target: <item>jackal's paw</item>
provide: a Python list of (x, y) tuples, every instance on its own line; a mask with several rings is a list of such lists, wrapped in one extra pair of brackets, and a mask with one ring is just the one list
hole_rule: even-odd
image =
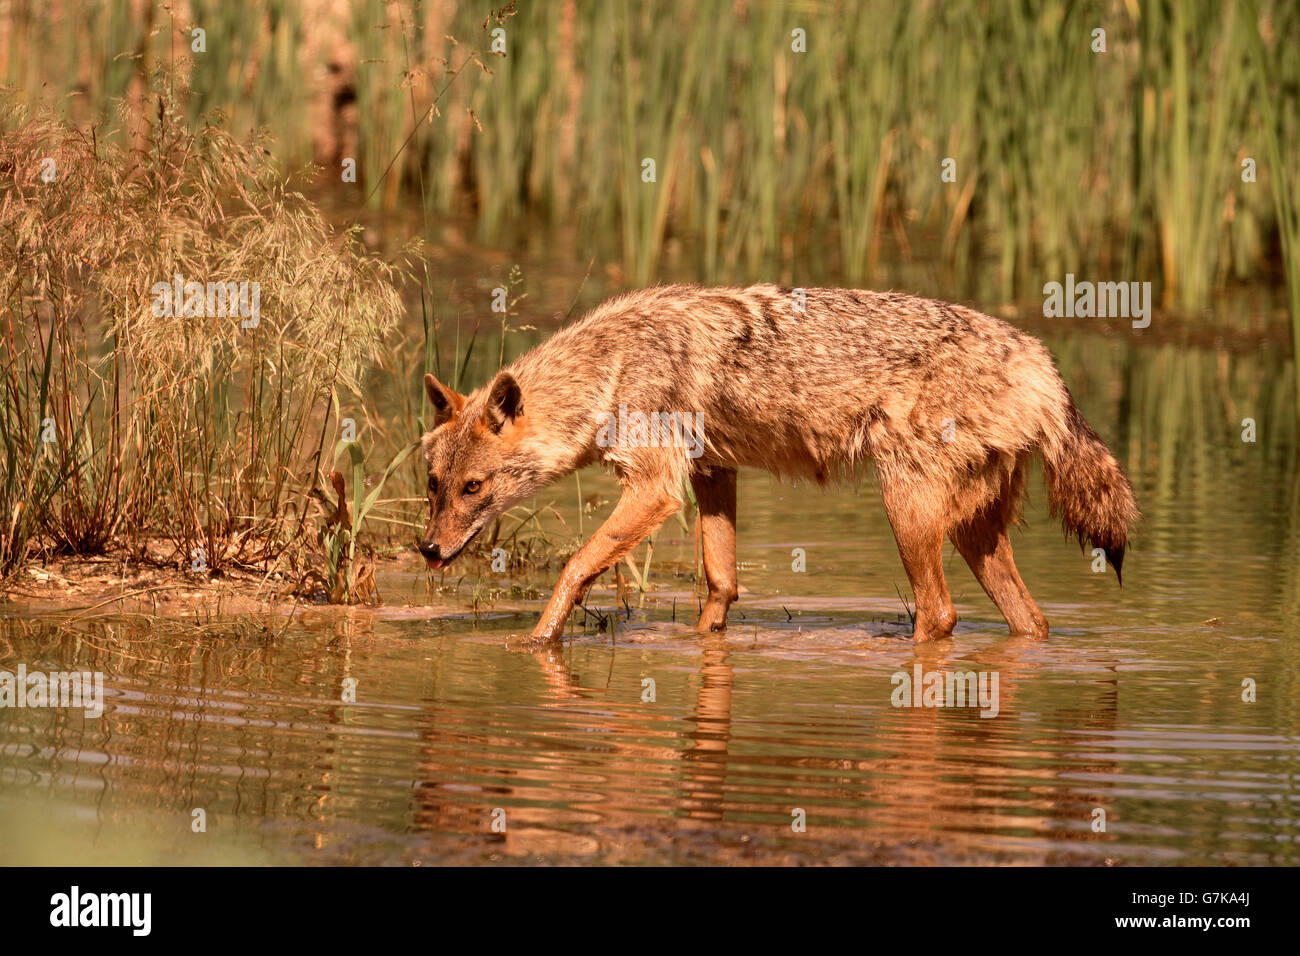
[(712, 607), (706, 604), (695, 628), (696, 632), (703, 634), (724, 632), (727, 627), (727, 613), (725, 608)]
[(546, 633), (540, 633), (536, 630), (529, 634), (511, 634), (506, 637), (506, 646), (508, 650), (534, 651), (557, 646), (561, 643), (561, 635), (552, 636)]
[(554, 642), (536, 641), (529, 633), (513, 633), (506, 636), (505, 641), (505, 648), (508, 652), (530, 655), (544, 660), (553, 656), (557, 658), (562, 657), (564, 650), (564, 644), (558, 641)]

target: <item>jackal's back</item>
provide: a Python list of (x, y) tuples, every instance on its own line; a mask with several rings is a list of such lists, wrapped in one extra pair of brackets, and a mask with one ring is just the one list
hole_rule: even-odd
[(528, 391), (562, 397), (563, 408), (547, 408), (581, 433), (594, 435), (599, 416), (625, 403), (631, 410), (701, 412), (707, 451), (697, 464), (745, 465), (825, 480), (855, 469), (864, 459), (946, 479), (964, 466), (982, 465), (992, 453), (1016, 455), (1066, 431), (1069, 397), (1046, 350), (1036, 339), (997, 319), (957, 305), (901, 293), (830, 289), (793, 290), (768, 284), (738, 289), (673, 285), (637, 291), (609, 301), (520, 360), (512, 369)]

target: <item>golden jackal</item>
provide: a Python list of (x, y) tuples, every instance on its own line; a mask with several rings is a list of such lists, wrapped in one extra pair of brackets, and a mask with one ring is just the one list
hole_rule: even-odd
[[(738, 588), (735, 555), (736, 476), (741, 465), (826, 482), (874, 461), (887, 513), (916, 600), (915, 641), (949, 636), (956, 618), (942, 570), (943, 538), (949, 536), (1014, 632), (1046, 636), (1048, 624), (1016, 571), (1006, 529), (1017, 521), (1030, 455), (1042, 452), (1051, 507), (1068, 531), (1104, 550), (1118, 577), (1131, 525), (1139, 516), (1133, 492), (1117, 461), (1079, 412), (1043, 344), (1002, 321), (967, 308), (911, 295), (835, 289), (709, 288), (673, 285), (634, 292), (612, 299), (499, 372), (490, 384), (464, 397), (426, 374), (425, 383), (437, 417), (423, 440), (431, 516), (419, 549), (432, 569), (451, 561), (499, 514), (562, 475), (598, 461), (614, 469), (623, 494), (605, 524), (567, 563), (532, 639), (554, 641), (590, 585), (681, 507), (688, 479), (699, 506), (708, 597), (696, 628), (721, 631)], [(655, 415), (679, 423), (700, 412), (698, 434), (653, 441)]]

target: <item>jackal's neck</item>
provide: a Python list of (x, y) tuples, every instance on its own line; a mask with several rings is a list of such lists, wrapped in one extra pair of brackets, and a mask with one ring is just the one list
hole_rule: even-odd
[(597, 460), (596, 436), (602, 412), (611, 405), (622, 370), (616, 356), (598, 356), (579, 351), (582, 344), (571, 325), (526, 354), (504, 369), (514, 376), (521, 388), (528, 425), (520, 442), (521, 447), (550, 480), (560, 477)]

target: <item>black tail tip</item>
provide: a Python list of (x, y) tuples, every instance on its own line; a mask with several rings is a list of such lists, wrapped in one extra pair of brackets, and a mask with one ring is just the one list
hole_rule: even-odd
[(1106, 549), (1107, 558), (1114, 570), (1119, 584), (1122, 588), (1122, 567), (1125, 551), (1125, 547), (1121, 546), (1116, 548), (1110, 548)]

